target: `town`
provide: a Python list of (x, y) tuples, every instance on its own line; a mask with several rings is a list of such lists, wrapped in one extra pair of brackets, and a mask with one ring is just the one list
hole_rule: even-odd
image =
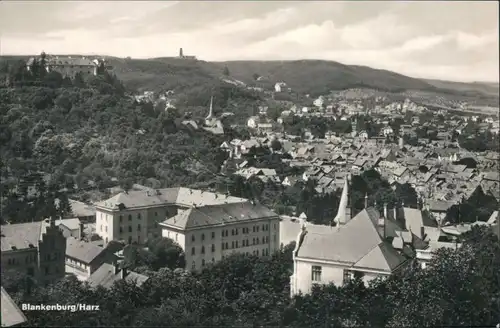
[(0, 58), (1, 162), (1, 218), (2, 327), (78, 326), (342, 326), (429, 326), (494, 325), (500, 323), (500, 124), (497, 83), (496, 95), (456, 91), (429, 84), (397, 90), (353, 83), (351, 87), (302, 91), (293, 77), (276, 77), (275, 68), (243, 76), (237, 63), (208, 64), (180, 48), (177, 56), (149, 60), (106, 56), (41, 54)]

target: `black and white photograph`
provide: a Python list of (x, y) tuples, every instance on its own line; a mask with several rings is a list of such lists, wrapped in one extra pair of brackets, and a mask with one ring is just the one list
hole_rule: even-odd
[(1, 327), (237, 327), (241, 328), (364, 327), (500, 327), (500, 180), (499, 1), (202, 1), (0, 0), (0, 145)]

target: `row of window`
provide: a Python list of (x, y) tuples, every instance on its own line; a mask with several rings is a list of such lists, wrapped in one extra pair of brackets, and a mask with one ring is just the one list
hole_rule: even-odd
[[(261, 227), (262, 227), (262, 231), (269, 231), (269, 224), (262, 224), (262, 226), (256, 225), (252, 227), (252, 231), (253, 233), (257, 233), (259, 232)], [(232, 236), (239, 235), (239, 228), (233, 228), (235, 229), (231, 229), (231, 234)], [(222, 230), (221, 235), (223, 237), (228, 237), (229, 235), (229, 229), (224, 229), (226, 230)], [(243, 234), (247, 234), (250, 233), (250, 229), (248, 227), (244, 227), (241, 229)], [(194, 234), (193, 234), (191, 238), (192, 242), (196, 242), (196, 238)], [(211, 238), (215, 240), (215, 232), (211, 232)], [(201, 235), (201, 240), (204, 241), (205, 239), (205, 235), (203, 232)], [(274, 228), (276, 231), (277, 227), (277, 224), (274, 224)]]
[[(123, 215), (120, 215), (119, 217), (119, 221), (120, 223), (123, 222)], [(132, 221), (132, 216), (130, 213), (128, 216), (128, 221)], [(137, 215), (137, 219), (141, 220), (142, 218), (141, 219), (141, 215), (139, 212)]]
[[(350, 280), (354, 278), (361, 278), (363, 277), (363, 273), (358, 271), (344, 270), (343, 273), (343, 283), (347, 283)], [(322, 267), (320, 266), (312, 266), (311, 271), (311, 280), (314, 282), (321, 282), (322, 276)]]
[[(25, 257), (25, 264), (36, 263), (37, 261), (37, 255), (35, 254), (30, 254)], [(15, 257), (17, 258), (11, 258), (7, 259), (7, 264), (9, 265), (13, 265), (20, 264), (20, 262), (21, 262), (19, 257)]]
[[(221, 243), (221, 249), (224, 250), (240, 248), (239, 241), (237, 240), (231, 242), (231, 248), (229, 248), (229, 243), (227, 242)], [(252, 239), (252, 245), (259, 245), (261, 240), (257, 237)], [(241, 247), (245, 247), (250, 246), (250, 243), (248, 239), (242, 241)], [(262, 239), (262, 244), (268, 244), (269, 242), (269, 237), (265, 235)], [(191, 255), (196, 255), (196, 247), (192, 247), (191, 251)], [(212, 253), (215, 252), (215, 244), (211, 244), (211, 249)], [(201, 254), (205, 254), (205, 246), (201, 246)], [(276, 239), (276, 235), (274, 235), (274, 239)]]
[[(131, 225), (129, 225), (128, 227), (128, 231), (130, 234), (133, 230)], [(141, 226), (142, 225), (138, 224), (137, 229), (138, 232), (142, 231), (141, 230)], [(123, 233), (123, 227), (120, 226), (119, 228), (119, 232), (122, 233)]]

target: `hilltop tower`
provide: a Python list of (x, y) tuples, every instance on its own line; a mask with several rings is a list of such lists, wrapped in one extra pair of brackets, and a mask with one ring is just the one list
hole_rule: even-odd
[(213, 96), (211, 96), (210, 101), (209, 113), (207, 117), (205, 119), (205, 123), (206, 125), (210, 125), (212, 123), (213, 117)]
[(183, 52), (183, 48), (180, 48), (179, 51), (179, 57), (182, 58), (184, 57)]

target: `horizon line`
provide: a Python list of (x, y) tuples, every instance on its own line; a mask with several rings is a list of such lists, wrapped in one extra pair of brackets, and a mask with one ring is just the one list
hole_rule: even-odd
[[(221, 63), (228, 62), (283, 62), (306, 61), (315, 61), (334, 62), (346, 66), (358, 66), (365, 67), (376, 70), (380, 70), (394, 73), (414, 79), (436, 81), (458, 83), (463, 83), (472, 84), (477, 83), (490, 84), (492, 83), (500, 85), (500, 79), (493, 81), (489, 81), (485, 80), (481, 81), (459, 80), (450, 80), (435, 78), (416, 77), (391, 70), (378, 68), (361, 64), (345, 64), (338, 61), (326, 59), (286, 59), (264, 60), (255, 59), (235, 60), (204, 60), (194, 56), (197, 61)], [(138, 60), (150, 60), (166, 58), (173, 59), (183, 59), (176, 56), (152, 57), (132, 57), (130, 56), (122, 57), (114, 55), (90, 53), (81, 53), (79, 54), (51, 54), (49, 55), (64, 56), (84, 56), (109, 57), (121, 59), (126, 59), (128, 58)], [(39, 54), (9, 54), (0, 52), (0, 57), (9, 56), (39, 56)]]

